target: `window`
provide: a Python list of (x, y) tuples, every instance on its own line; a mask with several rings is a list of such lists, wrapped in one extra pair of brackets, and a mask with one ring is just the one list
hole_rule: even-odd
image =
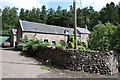
[(48, 39), (44, 39), (44, 42), (48, 43)]
[(54, 41), (52, 41), (52, 45), (55, 45), (57, 43)]
[(67, 35), (69, 34), (69, 31), (68, 30), (64, 30), (64, 34)]

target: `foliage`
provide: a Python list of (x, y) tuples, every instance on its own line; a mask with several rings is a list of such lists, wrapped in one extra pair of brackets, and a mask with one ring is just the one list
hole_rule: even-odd
[(32, 49), (34, 51), (36, 51), (40, 46), (45, 47), (50, 46), (50, 43), (48, 43), (35, 39), (30, 39), (30, 40), (26, 38), (25, 38), (23, 39), (22, 39), (20, 43), (19, 42), (18, 47), (22, 49), (24, 51), (29, 51), (27, 50)]
[(15, 27), (17, 24), (18, 26), (18, 17), (17, 12), (18, 8), (12, 7), (14, 8), (7, 7), (6, 6), (2, 12), (2, 30), (5, 30), (2, 32), (6, 34), (10, 33), (11, 29)]
[(41, 9), (40, 15), (41, 23), (46, 23), (47, 17), (47, 13), (46, 6), (44, 4)]
[(120, 51), (120, 24), (117, 28), (116, 32), (114, 33), (113, 42), (113, 43), (115, 47), (113, 48), (119, 51)]
[(58, 44), (55, 44), (55, 48), (61, 48), (62, 45), (60, 43), (56, 43)]
[(81, 42), (83, 43), (79, 42), (78, 43), (78, 50), (81, 51), (85, 51), (89, 50), (88, 46), (88, 42)]
[(39, 46), (48, 47), (46, 46), (51, 46), (49, 42), (41, 42), (43, 43)]
[[(117, 24), (118, 22), (118, 9), (116, 5), (112, 2), (109, 4), (107, 2), (106, 7), (102, 8), (100, 12), (100, 16), (101, 14), (100, 19), (102, 22), (103, 23), (107, 23), (108, 21), (113, 24)], [(114, 15), (114, 16), (113, 17), (113, 15)]]
[(74, 36), (70, 35), (67, 35), (67, 48), (74, 48)]
[[(40, 47), (48, 47), (52, 45), (48, 42), (44, 42), (40, 40), (35, 39), (31, 39), (23, 38), (25, 39), (21, 39), (20, 43), (18, 45), (18, 49), (19, 49), (25, 52), (30, 53), (35, 53), (39, 48)], [(64, 44), (58, 43), (56, 44), (52, 47), (58, 48), (62, 48), (62, 45)]]
[(113, 47), (114, 43), (113, 42), (114, 33), (116, 30), (116, 26), (115, 26), (108, 22), (109, 23), (104, 24), (100, 23), (94, 27), (92, 32), (90, 36), (90, 41), (89, 42), (90, 48), (94, 50), (98, 50), (107, 51), (113, 49), (114, 45)]
[(20, 43), (18, 45), (18, 49), (23, 51), (29, 55), (30, 56), (35, 56), (40, 46), (41, 47), (46, 47), (50, 45), (50, 43), (48, 43), (35, 39), (30, 39), (30, 40), (26, 38), (22, 39), (21, 39)]
[(94, 11), (93, 7), (89, 6), (91, 7), (86, 7), (82, 9), (78, 8), (77, 11), (78, 16), (77, 17), (77, 22), (78, 20), (77, 25), (81, 27), (85, 27), (85, 25), (87, 25), (89, 30), (92, 30), (93, 27), (98, 24), (99, 19), (100, 15), (99, 12), (95, 11)]
[(86, 49), (83, 45), (79, 45), (78, 48), (78, 50), (83, 51), (87, 50)]
[(66, 42), (64, 40), (60, 40), (61, 47), (66, 47)]
[(88, 43), (86, 43), (88, 42), (84, 43), (85, 48), (88, 49)]
[(120, 0), (117, 6), (118, 10), (118, 22), (120, 25)]

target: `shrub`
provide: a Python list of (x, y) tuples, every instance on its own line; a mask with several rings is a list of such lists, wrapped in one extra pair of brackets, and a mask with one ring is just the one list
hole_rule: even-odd
[(39, 46), (48, 47), (46, 46), (51, 46), (49, 42), (41, 42), (43, 43)]
[(28, 39), (26, 38), (22, 39), (20, 39), (20, 41), (17, 46), (17, 47), (19, 50), (23, 50), (24, 52), (24, 48), (28, 45), (25, 44), (28, 42)]
[(67, 48), (74, 48), (74, 43), (69, 41), (67, 44)]
[(19, 49), (27, 53), (29, 53), (29, 55), (34, 56), (38, 48), (40, 41), (38, 40), (33, 40), (31, 39), (29, 40), (25, 38), (26, 39), (21, 39), (20, 43), (18, 45), (18, 49)]
[(40, 46), (43, 47), (51, 46), (50, 45), (50, 43), (41, 41), (42, 40), (33, 39), (27, 40), (29, 39), (24, 38), (26, 39), (21, 39), (20, 43), (18, 44), (18, 48), (23, 51), (27, 53), (32, 56), (35, 56), (37, 51)]
[(85, 41), (84, 46), (87, 50), (88, 48), (88, 43), (86, 42)]
[(55, 48), (60, 48), (62, 45), (59, 43), (58, 42), (55, 46)]
[(79, 45), (78, 48), (78, 50), (83, 51), (87, 50), (86, 49), (83, 45)]
[(70, 35), (66, 36), (68, 37), (67, 42), (67, 48), (74, 48), (74, 36)]
[(93, 30), (90, 35), (89, 44), (90, 46), (89, 47), (93, 50), (106, 51), (114, 49), (115, 43), (116, 43), (115, 38), (116, 40), (114, 33), (116, 32), (117, 28), (117, 26), (115, 26), (112, 24), (108, 22), (109, 23), (103, 24), (101, 23), (97, 25), (93, 28)]
[(66, 44), (64, 40), (60, 40), (61, 47), (62, 46), (66, 46)]

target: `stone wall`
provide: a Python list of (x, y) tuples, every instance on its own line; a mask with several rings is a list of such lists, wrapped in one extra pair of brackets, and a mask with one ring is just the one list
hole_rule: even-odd
[(115, 55), (113, 53), (107, 52), (82, 52), (71, 50), (56, 49), (44, 47), (40, 47), (40, 49), (38, 49), (37, 56), (39, 58), (46, 62), (54, 64), (62, 68), (68, 69), (70, 70), (74, 70), (87, 72), (91, 73), (106, 74), (113, 74), (118, 73), (118, 67), (117, 69), (118, 62)]
[(119, 73), (120, 71), (120, 51), (117, 51), (117, 56), (119, 68)]

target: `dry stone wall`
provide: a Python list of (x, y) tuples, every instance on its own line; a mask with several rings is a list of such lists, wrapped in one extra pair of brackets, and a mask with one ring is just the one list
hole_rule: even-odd
[(93, 52), (86, 51), (88, 52), (83, 52), (71, 50), (58, 49), (51, 48), (45, 47), (41, 47), (38, 49), (37, 56), (37, 57), (41, 59), (46, 62), (49, 62), (58, 66), (62, 68), (68, 69), (70, 70), (74, 70), (87, 72), (91, 73), (106, 74), (114, 74), (118, 73), (118, 62), (114, 53), (106, 52), (95, 52), (91, 51)]

